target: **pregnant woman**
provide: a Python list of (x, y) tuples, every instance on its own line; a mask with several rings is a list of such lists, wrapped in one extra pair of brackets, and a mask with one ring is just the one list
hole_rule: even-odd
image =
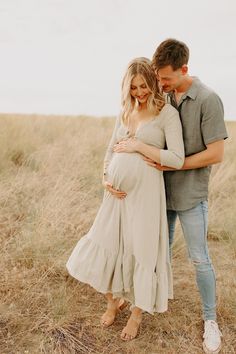
[(67, 269), (74, 278), (89, 284), (98, 291), (106, 295), (107, 303), (107, 309), (101, 319), (101, 325), (108, 327), (113, 323), (117, 314), (126, 304), (130, 302), (131, 315), (121, 334), (122, 340), (130, 340), (136, 337), (141, 321), (143, 310), (150, 313), (167, 311), (168, 298), (173, 298), (171, 266), (169, 260), (168, 238), (165, 191), (162, 172), (149, 166), (144, 160), (144, 156), (148, 157), (160, 164), (176, 168), (181, 168), (184, 161), (184, 150), (181, 124), (177, 110), (165, 102), (164, 96), (159, 90), (157, 79), (148, 59), (144, 58), (139, 58), (132, 61), (128, 67), (122, 83), (122, 111), (117, 119), (113, 134), (107, 150), (104, 162), (104, 174), (103, 183), (105, 190), (103, 201), (93, 224), (88, 234), (81, 238), (74, 249), (67, 263)]

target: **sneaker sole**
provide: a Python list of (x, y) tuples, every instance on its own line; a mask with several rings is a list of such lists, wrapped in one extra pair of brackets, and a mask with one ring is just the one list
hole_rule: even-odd
[(220, 343), (220, 345), (216, 350), (212, 351), (207, 348), (204, 342), (203, 343), (203, 349), (206, 354), (218, 354), (220, 351), (222, 346)]

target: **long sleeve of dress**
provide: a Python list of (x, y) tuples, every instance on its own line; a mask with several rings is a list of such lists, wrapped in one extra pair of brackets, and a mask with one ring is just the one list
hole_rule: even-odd
[(118, 142), (117, 137), (117, 133), (119, 126), (120, 128), (121, 121), (121, 117), (119, 114), (118, 117), (116, 119), (115, 126), (113, 131), (112, 136), (109, 143), (105, 154), (104, 161), (104, 171), (106, 170), (112, 157), (113, 152), (113, 148), (116, 143)]
[(185, 157), (184, 146), (182, 132), (182, 127), (178, 111), (172, 107), (170, 107), (171, 109), (168, 113), (164, 119), (164, 128), (163, 126), (166, 141), (167, 149), (160, 149), (160, 157), (161, 165), (179, 169), (183, 166)]

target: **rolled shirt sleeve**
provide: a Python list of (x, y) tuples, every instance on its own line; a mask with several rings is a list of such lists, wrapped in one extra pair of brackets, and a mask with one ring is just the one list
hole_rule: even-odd
[(225, 125), (224, 120), (224, 110), (223, 105), (221, 100), (217, 94), (212, 91), (207, 98), (203, 101), (202, 106), (202, 117), (201, 128), (203, 139), (205, 145), (221, 140), (226, 139), (228, 136)]

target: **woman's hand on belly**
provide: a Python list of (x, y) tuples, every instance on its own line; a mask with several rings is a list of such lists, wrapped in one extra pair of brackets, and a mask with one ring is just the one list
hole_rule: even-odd
[(105, 180), (103, 180), (103, 185), (105, 189), (115, 197), (119, 199), (124, 199), (126, 196), (128, 194), (122, 191), (116, 190), (111, 183)]
[(128, 153), (139, 152), (139, 150), (141, 142), (135, 138), (133, 137), (134, 138), (130, 138), (122, 140), (118, 143), (114, 145), (113, 150), (113, 151), (117, 153), (124, 152)]

